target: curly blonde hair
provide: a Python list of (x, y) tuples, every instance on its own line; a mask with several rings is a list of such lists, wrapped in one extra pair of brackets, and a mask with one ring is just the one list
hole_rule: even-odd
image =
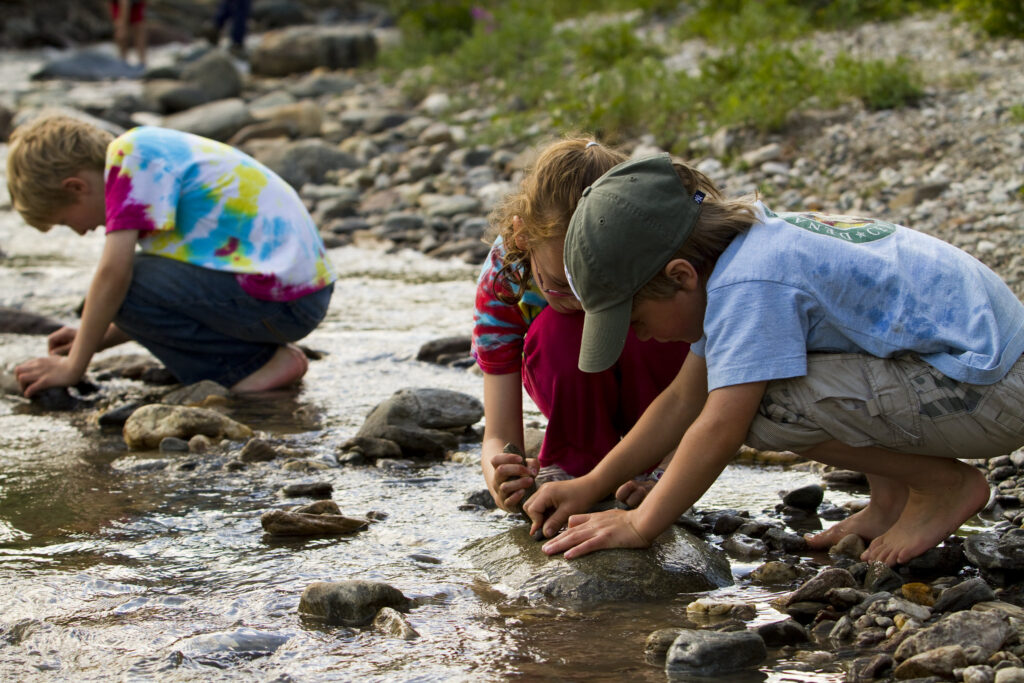
[(622, 152), (598, 143), (593, 136), (579, 134), (566, 137), (545, 147), (523, 179), (518, 192), (507, 195), (489, 216), (492, 230), (501, 236), (506, 251), (503, 266), (495, 278), (498, 289), (494, 296), (506, 303), (517, 303), (524, 293), (531, 274), (529, 253), (516, 243), (513, 219), (517, 215), (522, 221), (521, 233), (527, 243), (536, 246), (565, 236), (571, 218), (584, 189), (590, 185), (611, 168), (627, 159)]
[[(690, 235), (668, 261), (682, 259), (691, 263), (703, 282), (707, 281), (719, 257), (736, 236), (744, 232), (758, 220), (758, 212), (755, 204), (756, 196), (728, 199), (723, 196), (720, 190), (706, 175), (683, 163), (674, 161), (673, 165), (689, 195), (699, 190), (705, 194), (698, 219)], [(634, 295), (634, 303), (646, 299), (669, 299), (680, 289), (679, 285), (662, 270), (656, 275)]]
[(105, 166), (106, 150), (113, 137), (110, 133), (87, 122), (63, 114), (46, 114), (18, 127), (10, 136), (7, 160), (7, 183), (13, 206), (30, 226), (45, 231), (52, 227), (54, 213), (73, 203), (74, 197), (62, 186), (63, 180), (87, 170), (97, 170), (102, 174)]

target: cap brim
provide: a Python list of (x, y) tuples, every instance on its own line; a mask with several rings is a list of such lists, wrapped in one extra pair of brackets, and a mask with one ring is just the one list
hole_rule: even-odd
[(578, 366), (581, 371), (591, 373), (602, 372), (612, 366), (618, 359), (624, 347), (629, 330), (632, 307), (632, 298), (599, 312), (586, 312), (584, 321)]

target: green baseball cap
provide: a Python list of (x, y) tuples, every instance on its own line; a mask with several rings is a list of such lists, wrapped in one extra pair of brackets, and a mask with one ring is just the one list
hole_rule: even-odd
[(691, 196), (679, 177), (668, 154), (660, 154), (619, 163), (585, 189), (569, 224), (564, 247), (565, 272), (573, 292), (582, 304), (585, 316), (578, 366), (583, 372), (601, 372), (612, 366), (622, 352), (629, 329), (633, 296), (665, 266), (691, 233), (699, 215), (704, 193), (698, 192)]

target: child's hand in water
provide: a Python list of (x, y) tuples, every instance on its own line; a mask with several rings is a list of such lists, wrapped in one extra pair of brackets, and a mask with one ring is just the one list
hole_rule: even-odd
[(641, 536), (636, 527), (633, 518), (637, 511), (613, 509), (602, 512), (572, 515), (568, 520), (568, 528), (559, 535), (545, 544), (542, 549), (546, 554), (556, 554), (563, 551), (566, 559), (578, 557), (600, 549), (617, 548), (644, 548), (650, 546), (650, 541)]
[(522, 457), (515, 453), (499, 453), (487, 458), (484, 467), (484, 473), (488, 488), (494, 500), (498, 507), (508, 512), (515, 512), (526, 493), (533, 483), (539, 467), (538, 460), (531, 458), (526, 459), (524, 466)]
[(554, 536), (564, 526), (571, 515), (586, 511), (602, 497), (594, 494), (586, 476), (577, 479), (551, 482), (541, 485), (524, 505), (524, 510), (533, 522), (530, 533), (534, 534), (542, 528), (545, 537)]

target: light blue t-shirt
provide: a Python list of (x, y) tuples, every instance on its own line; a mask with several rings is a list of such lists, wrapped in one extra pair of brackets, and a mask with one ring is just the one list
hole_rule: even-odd
[(806, 375), (808, 352), (861, 353), (887, 358), (911, 351), (950, 378), (971, 384), (990, 384), (1000, 380), (1024, 351), (1024, 306), (994, 272), (965, 252), (945, 242), (902, 226), (870, 219), (809, 213), (773, 213), (760, 206), (764, 218), (732, 242), (719, 259), (707, 284), (707, 304), (703, 338), (690, 349), (707, 359), (709, 390), (730, 385)]

